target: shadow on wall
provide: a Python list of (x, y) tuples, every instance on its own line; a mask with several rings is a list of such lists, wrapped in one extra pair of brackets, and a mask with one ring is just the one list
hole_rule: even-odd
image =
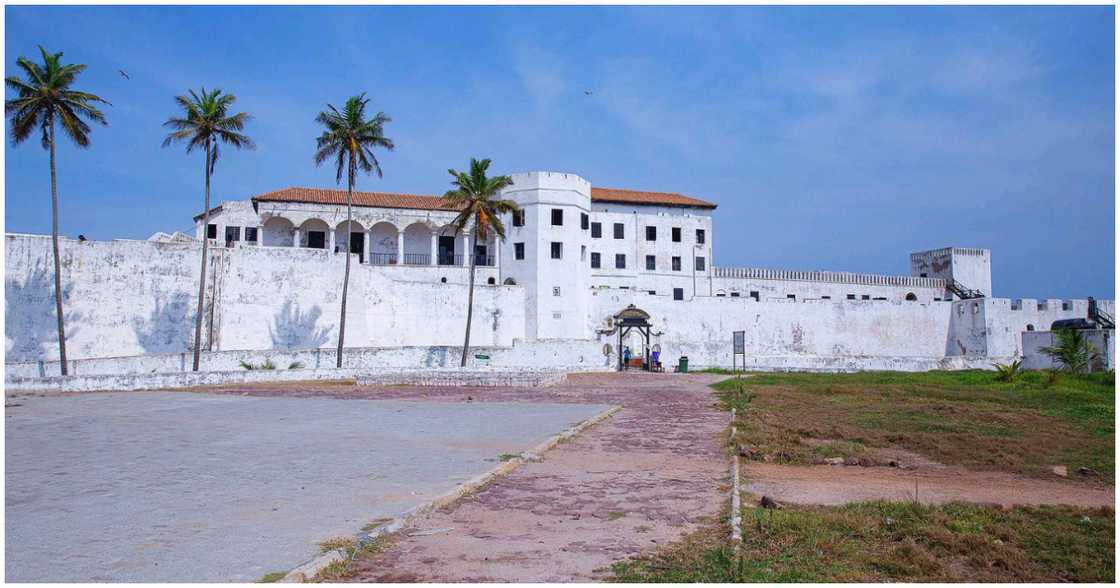
[[(6, 361), (26, 361), (46, 358), (45, 346), (49, 344), (57, 346), (58, 338), (54, 294), (53, 272), (41, 264), (36, 265), (21, 282), (9, 277), (5, 283), (6, 305), (5, 309)], [(81, 313), (66, 310), (74, 284), (63, 281), (62, 293), (67, 340), (71, 341), (79, 331), (77, 323), (81, 318)]]
[(320, 348), (329, 342), (333, 326), (324, 328), (315, 328), (322, 312), (318, 305), (313, 306), (310, 311), (304, 313), (290, 301), (286, 301), (275, 317), (273, 325), (268, 328), (274, 349), (295, 349)]
[(174, 294), (166, 303), (162, 303), (158, 298), (148, 320), (133, 318), (133, 329), (136, 335), (138, 344), (142, 347), (145, 353), (166, 353), (183, 352), (189, 349), (189, 341), (193, 333), (194, 315), (191, 302), (193, 296), (180, 292)]

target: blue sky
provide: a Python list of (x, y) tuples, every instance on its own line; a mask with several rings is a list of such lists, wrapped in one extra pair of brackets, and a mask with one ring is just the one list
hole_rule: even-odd
[[(497, 172), (548, 170), (577, 172), (595, 185), (680, 192), (716, 202), (715, 265), (907, 273), (909, 252), (949, 245), (992, 248), (995, 295), (1011, 297), (1114, 297), (1114, 36), (1112, 7), (88, 7), (7, 6), (6, 11), (6, 76), (19, 55), (37, 56), (37, 43), (89, 67), (80, 86), (112, 101), (108, 127), (94, 129), (91, 149), (59, 148), (62, 232), (97, 239), (147, 237), (152, 231), (189, 230), (192, 215), (201, 210), (202, 167), (199, 155), (160, 146), (175, 95), (206, 84), (238, 95), (237, 106), (255, 116), (247, 130), (259, 146), (252, 152), (225, 151), (214, 178), (215, 200), (236, 199), (287, 186), (333, 186), (334, 171), (313, 165), (316, 112), (363, 90), (393, 119), (386, 129), (398, 149), (381, 157), (385, 178), (361, 177), (359, 189), (438, 194), (447, 189), (447, 167), (464, 168), (471, 156), (490, 157)], [(31, 140), (17, 149), (6, 143), (6, 230), (49, 233), (49, 179), (46, 153)]]

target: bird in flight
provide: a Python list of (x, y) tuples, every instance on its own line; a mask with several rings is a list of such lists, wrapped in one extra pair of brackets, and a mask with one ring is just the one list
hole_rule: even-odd
[(122, 69), (119, 69), (118, 71), (122, 77), (126, 79), (126, 80), (130, 80), (130, 76)]
[(593, 92), (589, 90), (586, 90), (584, 91), (585, 95), (590, 96), (594, 93)]

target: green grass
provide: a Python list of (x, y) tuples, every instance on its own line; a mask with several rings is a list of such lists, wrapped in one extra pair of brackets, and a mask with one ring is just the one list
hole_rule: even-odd
[(612, 580), (619, 582), (847, 582), (870, 581), (941, 582), (1112, 582), (1114, 578), (1114, 515), (1112, 509), (1078, 509), (1066, 507), (1022, 507), (1007, 511), (985, 506), (956, 503), (938, 506), (876, 501), (833, 507), (799, 507), (774, 510), (747, 508), (743, 510), (744, 540), (739, 556), (729, 543), (727, 528), (711, 525), (654, 554), (614, 565)]
[(258, 583), (274, 583), (278, 582), (286, 576), (288, 572), (272, 572), (266, 574), (262, 576)]
[[(1067, 465), (1072, 473), (1083, 466), (1101, 473), (1109, 482), (1114, 478), (1115, 380), (1110, 372), (1078, 377), (1061, 374), (1051, 383), (1049, 374), (1025, 371), (1013, 382), (998, 382), (994, 371), (970, 370), (915, 373), (867, 372), (844, 374), (786, 373), (755, 374), (741, 380), (729, 379), (715, 385), (723, 408), (737, 407), (738, 443), (746, 443), (766, 453), (782, 457), (779, 462), (808, 463), (830, 451), (819, 447), (821, 440), (834, 442), (836, 456), (859, 456), (861, 448), (887, 447), (909, 450), (941, 462), (977, 469), (995, 469), (1047, 477), (1051, 465)], [(819, 443), (805, 444), (803, 439), (816, 439)]]

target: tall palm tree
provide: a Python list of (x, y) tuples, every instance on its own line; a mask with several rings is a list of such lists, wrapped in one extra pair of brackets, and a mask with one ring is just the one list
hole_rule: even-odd
[(177, 142), (186, 142), (186, 152), (190, 153), (197, 148), (204, 149), (204, 167), (205, 187), (204, 194), (202, 255), (196, 314), (193, 356), (193, 371), (199, 371), (202, 327), (208, 256), (208, 231), (210, 210), (211, 178), (219, 153), (219, 144), (224, 143), (238, 149), (254, 149), (255, 145), (249, 137), (241, 132), (251, 116), (244, 112), (230, 115), (229, 110), (237, 98), (232, 94), (224, 93), (219, 89), (208, 91), (203, 87), (198, 93), (188, 89), (188, 95), (175, 96), (175, 101), (182, 111), (182, 115), (169, 118), (163, 125), (174, 130), (163, 140), (163, 148)]
[(384, 125), (392, 120), (381, 111), (367, 121), (365, 111), (369, 100), (362, 94), (348, 98), (341, 112), (328, 103), (328, 110), (320, 112), (315, 120), (325, 128), (317, 140), (317, 148), (314, 159), (317, 167), (333, 157), (336, 168), (336, 183), (341, 183), (345, 171), (347, 182), (347, 226), (344, 281), (342, 289), (339, 331), (336, 355), (336, 367), (342, 367), (348, 285), (351, 265), (352, 211), (352, 196), (358, 172), (375, 172), (379, 178), (384, 176), (373, 148), (383, 148), (390, 151), (395, 147), (392, 141), (384, 135)]
[(473, 296), (476, 262), (475, 252), (479, 238), (485, 240), (492, 231), (500, 241), (505, 239), (505, 229), (500, 215), (520, 210), (516, 202), (496, 198), (502, 189), (512, 184), (512, 179), (508, 176), (487, 177), (486, 173), (491, 163), (490, 159), (479, 160), (471, 158), (469, 174), (449, 169), (454, 189), (447, 192), (443, 197), (447, 207), (461, 210), (452, 223), (457, 234), (469, 227), (471, 244), (467, 255), (470, 260), (468, 303), (465, 336), (460, 367), (466, 367), (473, 311)]
[(110, 103), (93, 94), (71, 89), (76, 77), (86, 69), (85, 64), (63, 64), (61, 60), (63, 52), (51, 54), (39, 46), (43, 64), (37, 64), (24, 57), (17, 59), (17, 66), (24, 72), (25, 80), (12, 75), (5, 78), (5, 85), (16, 92), (17, 97), (6, 101), (6, 115), (11, 121), (11, 136), (15, 146), (27, 139), (36, 128), (41, 129), (41, 146), (49, 151), (50, 167), (55, 301), (61, 375), (68, 375), (61, 280), (59, 244), (58, 240), (59, 220), (56, 161), (56, 120), (66, 135), (80, 148), (88, 147), (91, 128), (82, 118), (107, 126), (104, 115), (96, 105)]

